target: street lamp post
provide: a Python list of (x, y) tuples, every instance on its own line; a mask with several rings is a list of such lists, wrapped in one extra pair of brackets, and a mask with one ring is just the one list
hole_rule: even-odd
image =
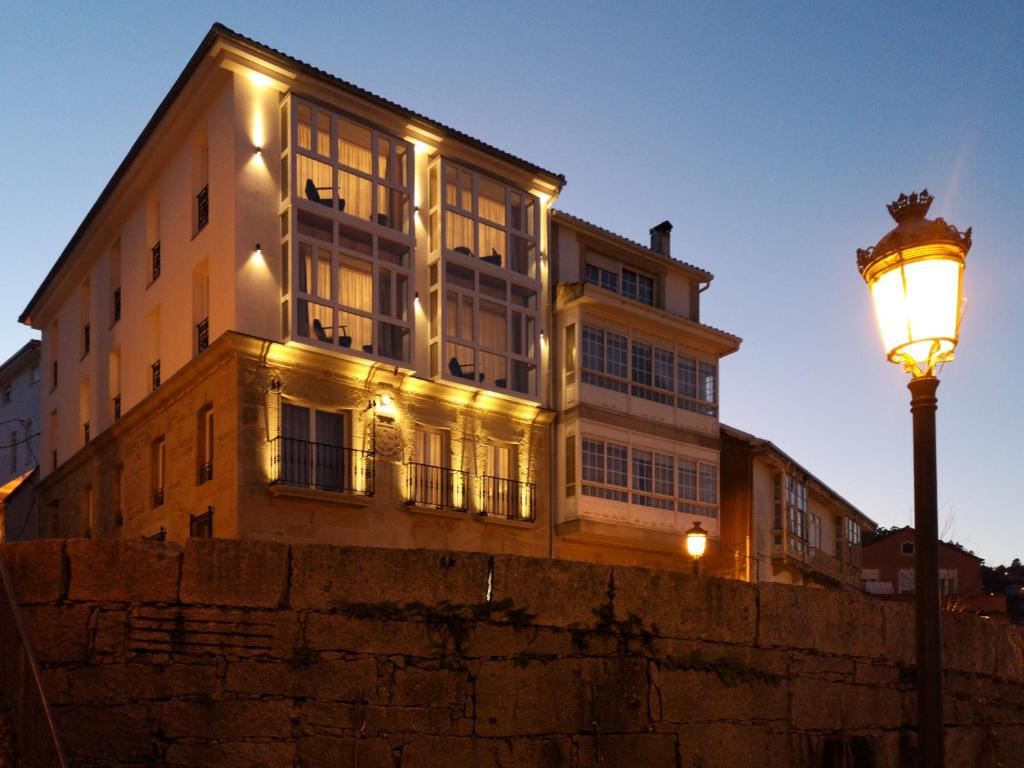
[(693, 570), (694, 576), (699, 576), (699, 560), (705, 553), (708, 534), (701, 526), (700, 521), (695, 521), (693, 527), (688, 530), (686, 534), (686, 549), (693, 561)]
[(971, 242), (971, 229), (961, 232), (940, 218), (931, 221), (925, 217), (934, 198), (926, 191), (904, 195), (886, 207), (898, 225), (872, 248), (857, 250), (857, 265), (870, 290), (888, 359), (903, 366), (912, 377), (910, 382), (913, 441), (915, 514), (915, 600), (917, 671), (918, 765), (929, 768), (941, 768), (944, 764), (939, 586), (935, 416), (937, 404), (935, 366), (952, 360), (958, 340), (962, 303), (962, 276)]

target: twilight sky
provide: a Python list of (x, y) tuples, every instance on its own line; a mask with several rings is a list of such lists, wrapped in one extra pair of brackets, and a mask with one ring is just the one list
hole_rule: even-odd
[(906, 374), (884, 359), (866, 288), (855, 268), (855, 248), (872, 245), (894, 225), (883, 206), (901, 193), (926, 187), (937, 197), (931, 212), (975, 233), (965, 278), (966, 311), (957, 359), (940, 372), (938, 427), (940, 529), (995, 565), (1024, 555), (1024, 396), (1024, 269), (1024, 5), (1017, 2), (943, 3), (532, 3), (268, 2), (174, 3), (9, 4), (0, 27), (0, 144), (8, 149), (1, 188), (0, 360), (11, 354), (32, 335), (16, 318), (214, 20), (556, 172), (569, 179), (557, 207), (640, 241), (665, 217), (674, 222), (673, 254), (716, 274), (702, 305), (702, 320), (743, 337), (743, 347), (721, 365), (722, 421), (771, 440), (881, 525), (912, 524), (911, 427)]

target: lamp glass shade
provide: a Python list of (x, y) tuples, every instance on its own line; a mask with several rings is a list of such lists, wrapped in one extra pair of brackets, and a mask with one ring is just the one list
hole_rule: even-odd
[(893, 362), (902, 363), (914, 376), (930, 375), (936, 364), (951, 360), (958, 341), (964, 259), (962, 250), (935, 245), (900, 252), (869, 270), (867, 277), (887, 357)]
[(699, 521), (686, 533), (686, 545), (687, 553), (693, 558), (699, 558), (704, 555), (707, 541), (707, 532), (700, 528)]

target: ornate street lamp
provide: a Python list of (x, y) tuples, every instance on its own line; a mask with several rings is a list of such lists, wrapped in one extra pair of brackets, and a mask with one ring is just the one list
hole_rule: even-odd
[(701, 526), (700, 521), (695, 521), (693, 527), (687, 531), (685, 540), (687, 552), (693, 560), (693, 568), (695, 576), (699, 575), (699, 560), (705, 553), (708, 534)]
[(871, 292), (888, 360), (902, 365), (912, 377), (910, 383), (914, 446), (915, 540), (915, 582), (919, 766), (934, 768), (944, 766), (939, 584), (935, 422), (937, 385), (936, 366), (952, 360), (958, 342), (962, 303), (962, 277), (971, 241), (971, 229), (961, 232), (940, 218), (930, 220), (925, 217), (934, 198), (925, 189), (921, 193), (903, 194), (886, 208), (898, 224), (874, 248), (857, 250), (857, 265)]

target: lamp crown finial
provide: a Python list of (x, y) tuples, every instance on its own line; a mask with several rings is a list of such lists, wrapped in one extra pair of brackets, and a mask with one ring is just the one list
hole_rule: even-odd
[(889, 213), (897, 223), (912, 219), (925, 217), (934, 199), (933, 195), (929, 194), (926, 188), (919, 193), (913, 191), (910, 195), (902, 194), (894, 201), (886, 205)]

